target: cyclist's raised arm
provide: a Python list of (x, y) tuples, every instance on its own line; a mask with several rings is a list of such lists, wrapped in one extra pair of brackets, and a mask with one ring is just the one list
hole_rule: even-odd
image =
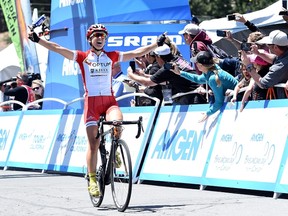
[(61, 55), (70, 60), (73, 60), (74, 56), (74, 52), (71, 50), (61, 46), (58, 44), (50, 41), (44, 40), (38, 37), (38, 35), (34, 32), (29, 32), (28, 34), (28, 38), (32, 41), (39, 44), (44, 47), (50, 50), (60, 54)]

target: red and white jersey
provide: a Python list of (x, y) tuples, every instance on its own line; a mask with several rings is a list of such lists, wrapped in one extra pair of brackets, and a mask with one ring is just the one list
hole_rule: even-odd
[(102, 51), (100, 55), (98, 56), (90, 50), (85, 52), (81, 51), (76, 51), (74, 55), (74, 60), (78, 62), (81, 72), (84, 84), (85, 96), (91, 97), (92, 96), (109, 96), (113, 95), (112, 90), (112, 67), (115, 61), (122, 61), (122, 53), (117, 51), (108, 52)]

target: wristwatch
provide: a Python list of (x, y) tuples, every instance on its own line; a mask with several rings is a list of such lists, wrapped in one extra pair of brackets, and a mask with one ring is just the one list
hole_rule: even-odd
[(246, 66), (246, 70), (249, 72), (250, 72), (254, 69), (255, 69), (253, 65), (254, 64), (249, 64)]

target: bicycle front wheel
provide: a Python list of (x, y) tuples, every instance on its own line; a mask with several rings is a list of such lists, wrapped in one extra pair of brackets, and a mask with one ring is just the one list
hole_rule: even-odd
[(128, 206), (129, 205), (132, 189), (132, 165), (130, 152), (128, 147), (125, 141), (121, 140), (118, 140), (118, 142), (115, 146), (114, 152), (111, 152), (113, 160), (112, 159), (111, 170), (111, 186), (112, 194), (115, 205), (117, 208), (119, 212), (124, 212)]

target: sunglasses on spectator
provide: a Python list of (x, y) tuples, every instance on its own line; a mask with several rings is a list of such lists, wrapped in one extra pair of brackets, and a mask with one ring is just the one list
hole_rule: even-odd
[(96, 32), (92, 34), (91, 37), (92, 38), (93, 37), (97, 37), (106, 38), (107, 34), (106, 36), (106, 33), (102, 32)]
[(40, 87), (37, 87), (33, 88), (33, 91), (35, 91), (39, 90)]

